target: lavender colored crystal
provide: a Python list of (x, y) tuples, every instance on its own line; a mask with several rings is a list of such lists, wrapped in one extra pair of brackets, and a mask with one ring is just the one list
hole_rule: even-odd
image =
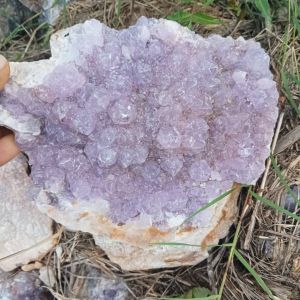
[[(141, 17), (136, 25), (124, 30), (116, 31), (104, 26), (96, 35), (88, 35), (82, 40), (76, 40), (76, 36), (67, 37), (80, 52), (80, 58), (59, 65), (43, 79), (43, 83), (33, 88), (23, 88), (15, 92), (8, 89), (0, 100), (3, 107), (20, 118), (30, 114), (40, 123), (41, 134), (31, 137), (30, 143), (19, 134), (17, 140), (23, 150), (28, 154), (34, 182), (55, 196), (61, 206), (65, 205), (66, 199), (94, 201), (97, 197), (108, 201), (110, 208), (110, 217), (117, 223), (125, 222), (142, 214), (149, 214), (155, 224), (162, 224), (166, 216), (171, 213), (187, 215), (230, 187), (233, 182), (254, 183), (263, 171), (278, 112), (276, 107), (278, 95), (269, 67), (269, 58), (259, 44), (252, 40), (225, 38), (215, 35), (205, 39), (174, 22), (163, 20), (148, 19)], [(92, 32), (93, 20), (90, 24)]]
[(41, 283), (39, 279), (32, 273), (26, 272), (20, 272), (14, 275), (9, 275), (8, 273), (4, 273), (0, 272), (0, 299), (5, 300), (53, 300), (53, 298), (47, 290), (43, 288)]
[(110, 278), (105, 275), (98, 270), (94, 268), (88, 268), (85, 272), (85, 280), (84, 284), (82, 288), (76, 296), (77, 299), (102, 300), (123, 300), (128, 299), (128, 291), (124, 282), (124, 281), (119, 278), (115, 277), (116, 278)]

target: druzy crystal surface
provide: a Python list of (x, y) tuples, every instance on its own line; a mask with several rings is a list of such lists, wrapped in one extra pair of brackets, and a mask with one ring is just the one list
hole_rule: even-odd
[(141, 18), (135, 25), (124, 30), (117, 31), (97, 23), (97, 31), (94, 21), (85, 23), (86, 36), (74, 28), (71, 35), (65, 34), (65, 38), (77, 54), (61, 61), (34, 87), (15, 89), (7, 89), (0, 102), (5, 109), (19, 120), (31, 120), (25, 122), (30, 129), (17, 133), (17, 141), (28, 156), (34, 182), (45, 189), (55, 205), (67, 207), (69, 201), (80, 200), (95, 203), (101, 198), (109, 203), (109, 216), (114, 222), (121, 224), (143, 215), (150, 215), (154, 224), (164, 224), (164, 220), (173, 215), (188, 215), (223, 192), (231, 188), (233, 182), (254, 183), (263, 171), (277, 116), (277, 103), (278, 93), (269, 68), (269, 57), (257, 42), (250, 40), (226, 38), (215, 35), (204, 38), (172, 21)]

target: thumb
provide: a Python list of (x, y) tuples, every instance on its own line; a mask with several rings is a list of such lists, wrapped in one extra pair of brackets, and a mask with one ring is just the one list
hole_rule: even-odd
[(8, 82), (10, 74), (10, 69), (8, 61), (6, 60), (4, 56), (0, 55), (0, 92), (4, 87), (7, 82)]
[[(20, 151), (14, 140), (14, 134), (12, 133), (8, 130), (2, 127), (0, 127), (0, 166), (6, 163), (15, 157), (19, 152)], [(5, 58), (4, 56), (0, 55), (0, 91), (2, 90), (9, 79), (10, 71), (9, 63), (8, 62)]]
[(17, 156), (20, 151), (18, 147), (15, 142), (13, 133), (5, 136), (0, 139), (0, 166), (3, 165), (12, 159), (16, 156)]

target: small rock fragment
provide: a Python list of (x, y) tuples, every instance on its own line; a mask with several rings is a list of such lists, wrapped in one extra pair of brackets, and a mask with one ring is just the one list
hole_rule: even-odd
[(43, 267), (43, 264), (41, 262), (35, 261), (37, 262), (26, 264), (28, 265), (24, 265), (20, 268), (24, 271), (27, 272), (33, 271), (31, 270), (39, 269)]
[(14, 275), (13, 274), (3, 273), (0, 272), (0, 298), (3, 300), (53, 300), (53, 297), (48, 293), (46, 289), (42, 288), (40, 280), (33, 273), (25, 272), (20, 272)]
[(54, 25), (57, 20), (59, 16), (61, 11), (65, 8), (65, 5), (70, 1), (68, 0), (61, 0), (57, 1), (49, 0), (19, 0), (22, 4), (32, 11), (36, 13), (41, 12), (43, 17), (49, 24)]
[(54, 241), (52, 238), (52, 220), (38, 210), (29, 195), (29, 190), (32, 186), (32, 182), (26, 172), (26, 158), (22, 155), (21, 155), (0, 168), (0, 217), (1, 221), (0, 228), (0, 268), (8, 272), (18, 266), (25, 264), (46, 254), (52, 248)]
[[(81, 276), (82, 280), (78, 279), (76, 283), (76, 280), (73, 287), (77, 291), (76, 295), (76, 299), (103, 300), (123, 300), (127, 299), (128, 291), (125, 286), (124, 282), (118, 278), (110, 278), (105, 275), (98, 270), (94, 268), (90, 268)], [(81, 286), (82, 283), (82, 288), (76, 288), (76, 286)], [(83, 283), (78, 282), (83, 280)]]

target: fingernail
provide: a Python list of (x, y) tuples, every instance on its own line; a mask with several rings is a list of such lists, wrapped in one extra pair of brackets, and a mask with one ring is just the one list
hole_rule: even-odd
[(8, 82), (10, 74), (10, 69), (9, 64), (5, 57), (1, 55), (0, 56), (0, 90), (2, 90), (7, 82)]

